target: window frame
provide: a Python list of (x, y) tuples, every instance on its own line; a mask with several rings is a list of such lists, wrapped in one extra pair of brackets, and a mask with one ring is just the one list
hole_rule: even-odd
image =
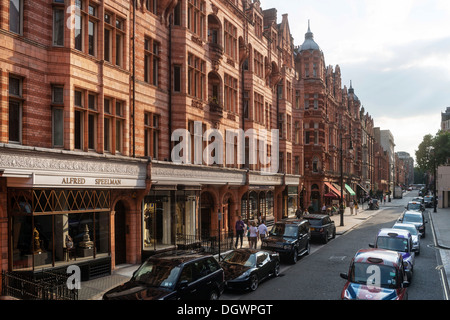
[(12, 29), (11, 23), (12, 21), (11, 16), (12, 18), (12, 14), (11, 12), (12, 8), (11, 3), (15, 0), (10, 0), (9, 3), (9, 24), (8, 29), (9, 31), (19, 35), (23, 35), (24, 15), (24, 9), (23, 0), (17, 0), (19, 3), (18, 21), (18, 32)]
[[(15, 144), (21, 144), (23, 137), (23, 106), (24, 102), (23, 93), (23, 86), (24, 78), (16, 75), (10, 74), (8, 80), (8, 142)], [(12, 104), (15, 104), (18, 110), (17, 128), (17, 132), (18, 140), (11, 140), (11, 110)], [(18, 81), (17, 94), (11, 92), (11, 80), (14, 79)]]
[[(52, 84), (51, 88), (52, 94), (51, 106), (52, 112), (52, 147), (55, 148), (63, 148), (64, 146), (64, 85)], [(55, 89), (57, 88), (61, 88), (62, 90), (62, 100), (60, 101), (55, 100)], [(59, 129), (61, 132), (61, 143), (59, 144), (56, 143), (56, 128), (58, 124)], [(55, 123), (56, 119), (55, 112), (58, 111), (62, 112), (62, 119), (61, 123)]]

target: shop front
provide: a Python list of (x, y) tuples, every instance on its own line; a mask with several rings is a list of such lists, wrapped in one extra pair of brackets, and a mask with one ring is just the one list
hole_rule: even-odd
[(275, 219), (274, 214), (274, 187), (253, 187), (248, 191), (241, 197), (241, 216), (244, 221), (253, 221), (258, 222), (265, 221), (266, 224), (273, 224)]
[(62, 269), (74, 264), (80, 267), (82, 281), (110, 273), (117, 263), (136, 263), (138, 254), (129, 230), (135, 229), (132, 217), (136, 211), (136, 204), (139, 200), (139, 195), (146, 187), (147, 166), (145, 161), (133, 161), (127, 162), (114, 157), (108, 158), (97, 155), (89, 158), (75, 155), (64, 155), (53, 151), (39, 152), (21, 146), (21, 150), (9, 149), (5, 148), (0, 156), (1, 182), (6, 195), (0, 203), (0, 212), (3, 216), (1, 248), (6, 254), (2, 255), (2, 270), (35, 272)]
[(142, 218), (143, 234), (142, 241), (143, 255), (146, 256), (161, 251), (174, 249), (179, 244), (193, 241), (197, 237), (199, 225), (197, 220), (198, 215), (200, 194), (200, 188), (182, 185), (166, 186), (159, 186), (153, 186), (149, 194), (144, 197), (143, 203)]
[[(95, 260), (97, 265), (103, 264), (106, 270), (110, 269), (110, 228), (111, 194), (109, 190), (58, 189), (28, 189), (8, 188), (10, 227), (10, 269), (14, 271), (37, 271), (41, 269), (57, 268), (76, 263), (81, 264)], [(95, 273), (88, 276), (95, 276)]]

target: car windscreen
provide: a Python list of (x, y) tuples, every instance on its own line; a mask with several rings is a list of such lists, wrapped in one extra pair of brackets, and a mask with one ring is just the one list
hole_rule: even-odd
[(248, 267), (252, 267), (256, 265), (256, 255), (248, 252), (237, 251), (233, 251), (226, 255), (223, 259), (223, 261), (227, 263), (236, 264)]
[(421, 222), (419, 223), (423, 222), (422, 217), (420, 214), (405, 214), (403, 217), (403, 222)]
[(180, 271), (180, 267), (162, 260), (148, 260), (137, 270), (134, 276), (133, 280), (144, 283), (149, 286), (156, 287), (173, 288), (175, 285)]
[(275, 224), (270, 232), (270, 235), (277, 236), (281, 236), (285, 237), (296, 238), (298, 233), (298, 229), (297, 225), (293, 224), (290, 224), (278, 223), (276, 224)]
[(377, 238), (377, 244), (376, 242), (377, 248), (378, 248), (396, 251), (403, 252), (407, 252), (408, 250), (408, 241), (406, 238), (392, 237), (384, 237), (382, 236)]
[(393, 227), (396, 229), (401, 229), (409, 231), (411, 235), (418, 235), (418, 232), (415, 226), (414, 225), (410, 226), (401, 224), (398, 224)]
[[(376, 265), (367, 263), (359, 262), (355, 262), (352, 266), (351, 271), (351, 275), (349, 280), (354, 283), (362, 284), (370, 286), (379, 286), (385, 288), (397, 288), (397, 272), (395, 268), (390, 266), (383, 265), (377, 264)], [(376, 268), (377, 273), (373, 272)]]
[(411, 203), (407, 205), (407, 209), (410, 210), (419, 210), (421, 209), (421, 205), (418, 203)]

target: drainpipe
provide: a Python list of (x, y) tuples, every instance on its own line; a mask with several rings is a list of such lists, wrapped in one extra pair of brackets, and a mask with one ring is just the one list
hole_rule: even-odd
[(168, 107), (169, 117), (168, 126), (169, 132), (168, 137), (169, 141), (169, 159), (170, 163), (172, 160), (171, 156), (172, 144), (171, 138), (172, 130), (172, 28), (173, 14), (169, 14), (169, 24), (168, 55), (168, 63), (169, 67), (168, 68), (168, 76), (169, 80), (168, 87)]
[(138, 0), (133, 0), (133, 43), (132, 54), (133, 74), (132, 72), (133, 83), (132, 102), (133, 114), (132, 119), (133, 117), (133, 158), (137, 157), (136, 156), (135, 151), (135, 140), (136, 136), (135, 131), (136, 128), (135, 123), (135, 88), (136, 84), (135, 69), (135, 40), (136, 32), (135, 34), (136, 24), (136, 1)]

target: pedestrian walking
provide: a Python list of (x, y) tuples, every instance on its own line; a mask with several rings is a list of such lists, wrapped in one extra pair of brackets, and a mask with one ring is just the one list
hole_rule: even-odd
[(263, 239), (265, 238), (268, 232), (268, 230), (264, 222), (264, 219), (262, 219), (261, 223), (258, 227), (258, 232), (260, 239), (261, 243), (261, 247), (262, 245)]
[(301, 218), (303, 214), (303, 211), (299, 206), (296, 211), (296, 215), (297, 219), (300, 219)]
[(350, 210), (350, 214), (353, 215), (354, 213), (354, 202), (352, 201), (350, 201), (350, 206), (349, 204)]
[(355, 215), (359, 214), (358, 213), (358, 204), (356, 200), (354, 200), (354, 203)]
[(252, 221), (249, 227), (248, 237), (249, 241), (249, 248), (252, 248), (256, 249), (257, 243), (258, 233), (258, 229), (254, 221)]
[(238, 221), (237, 219), (235, 226), (236, 236), (235, 249), (236, 247), (237, 249), (239, 238), (241, 243), (240, 247), (242, 248), (243, 244), (243, 238), (245, 230), (245, 224), (242, 220), (241, 216), (238, 216)]

